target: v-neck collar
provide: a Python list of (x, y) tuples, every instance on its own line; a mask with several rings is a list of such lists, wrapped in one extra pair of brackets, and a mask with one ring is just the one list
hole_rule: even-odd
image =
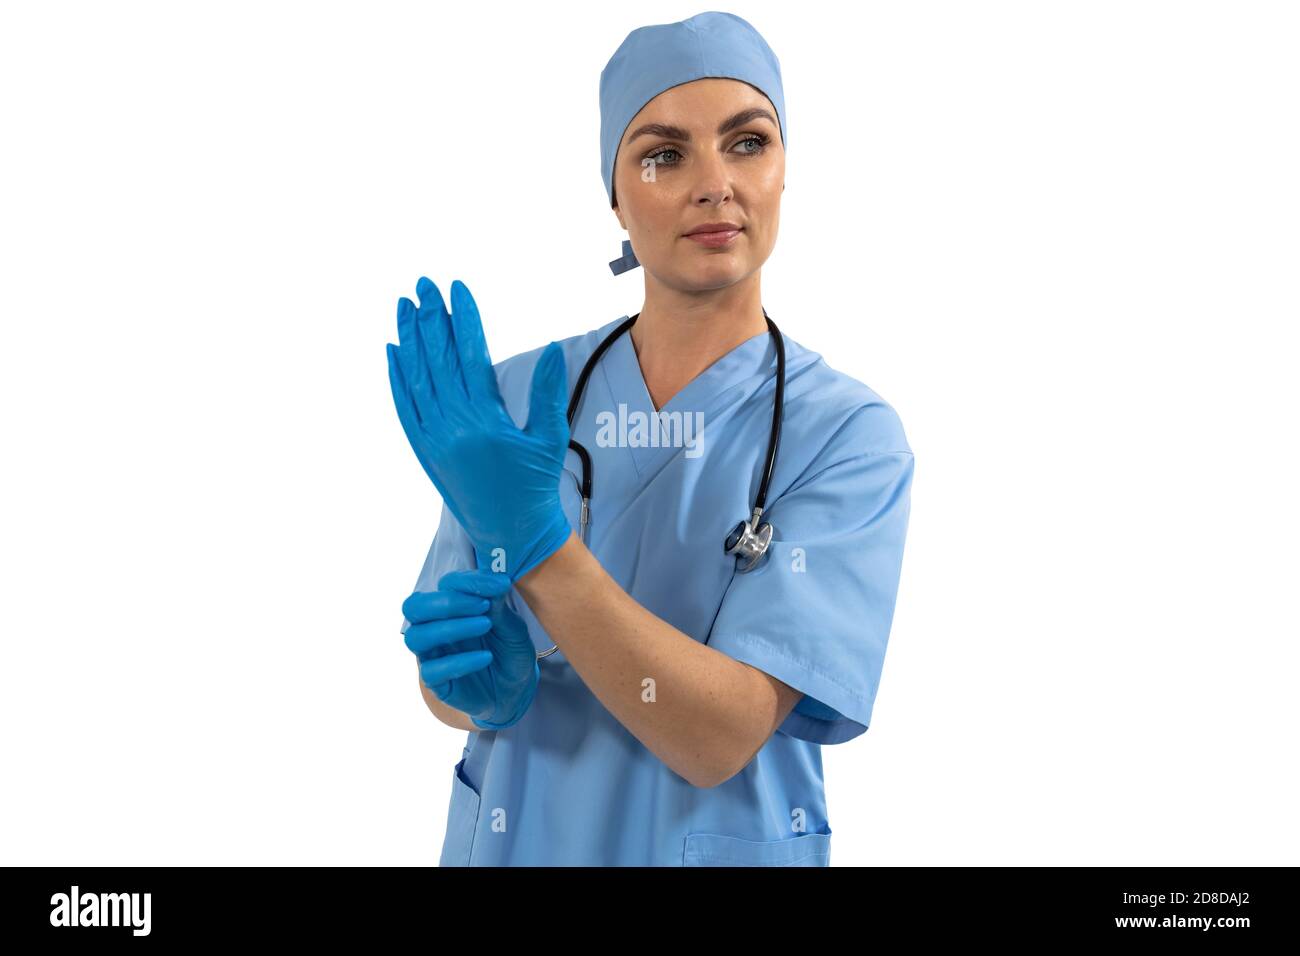
[[(710, 413), (718, 408), (730, 388), (768, 367), (775, 371), (775, 348), (769, 330), (765, 330), (740, 343), (715, 361), (684, 386), (660, 409), (656, 412), (628, 329), (611, 344), (600, 362), (609, 392), (613, 399), (612, 413), (620, 424), (626, 420), (618, 407), (625, 404), (628, 417), (638, 412), (653, 424), (653, 415), (680, 412), (688, 416), (703, 412), (703, 425), (707, 431)], [(658, 463), (684, 451), (681, 447), (628, 444), (628, 450), (639, 474), (644, 475)]]

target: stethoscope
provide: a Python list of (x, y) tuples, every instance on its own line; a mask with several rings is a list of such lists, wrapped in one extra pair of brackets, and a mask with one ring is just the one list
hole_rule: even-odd
[[(783, 336), (764, 308), (764, 316), (777, 353), (778, 368), (771, 428), (765, 465), (760, 485), (750, 517), (738, 523), (723, 542), (724, 554), (735, 558), (739, 573), (746, 573), (756, 567), (768, 549), (774, 531), (770, 523), (760, 521), (775, 463), (783, 417), (783, 402), (785, 379), (785, 357)], [(599, 344), (587, 361), (577, 381), (567, 412), (570, 430), (591, 372), (605, 351), (621, 334), (630, 329), (639, 316), (638, 312), (622, 323)], [(593, 467), (589, 452), (576, 440), (571, 439), (569, 445), (578, 455), (582, 463), (583, 476), (580, 482), (575, 478), (581, 500), (579, 536), (585, 545), (588, 541)], [(536, 655), (539, 660), (555, 652), (559, 646), (554, 644), (551, 648)]]

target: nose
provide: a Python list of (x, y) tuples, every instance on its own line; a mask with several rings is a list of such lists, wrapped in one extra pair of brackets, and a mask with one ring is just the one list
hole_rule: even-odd
[(705, 204), (720, 205), (733, 197), (733, 190), (730, 173), (723, 157), (714, 153), (697, 164), (697, 174), (693, 187), (693, 200), (696, 205)]

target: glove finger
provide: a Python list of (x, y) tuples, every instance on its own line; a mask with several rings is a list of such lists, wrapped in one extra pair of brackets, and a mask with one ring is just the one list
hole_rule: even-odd
[(420, 303), (416, 318), (416, 329), (424, 351), (429, 372), (440, 407), (449, 415), (456, 404), (468, 401), (458, 358), (455, 351), (453, 335), (446, 306), (436, 285), (426, 277), (421, 277), (416, 284)]
[(493, 598), (487, 616), (493, 626), (485, 638), (488, 646), (494, 648), (503, 677), (511, 682), (523, 680), (535, 659), (536, 649), (524, 620), (505, 602), (512, 586), (509, 575), (481, 570), (462, 570), (447, 573), (438, 582), (439, 589), (446, 591), (454, 590), (469, 594), (478, 594)]
[(566, 453), (569, 436), (567, 413), (568, 392), (566, 367), (562, 347), (554, 340), (545, 349), (535, 365), (531, 382), (529, 415), (525, 430), (529, 435), (537, 438), (558, 449), (558, 456), (561, 461)]
[(416, 436), (411, 433), (418, 431), (421, 420), (413, 403), (402, 368), (403, 363), (400, 358), (400, 348), (388, 342), (386, 349), (390, 386), (398, 414), (408, 438), (414, 445)]
[(423, 422), (441, 416), (423, 352), (419, 340), (415, 322), (416, 308), (409, 299), (401, 297), (398, 304), (399, 345), (397, 351), (400, 372)]
[(433, 459), (431, 442), (437, 442), (443, 431), (442, 419), (439, 411), (433, 403), (425, 402), (423, 408), (417, 408), (402, 368), (404, 361), (397, 346), (387, 344), (390, 387), (399, 419), (411, 445), (422, 465), (428, 472), (430, 463)]
[(482, 636), (491, 630), (492, 622), (485, 616), (472, 616), (410, 625), (404, 635), (404, 640), (407, 647), (422, 660), (436, 652), (443, 652), (451, 645)]
[(415, 591), (402, 603), (402, 613), (413, 625), (432, 621), (486, 614), (490, 606), (489, 599), (452, 591)]
[(397, 312), (398, 347), (410, 345), (414, 346), (417, 340), (416, 336), (415, 317), (417, 309), (414, 302), (406, 297), (399, 297)]
[(457, 352), (468, 397), (474, 404), (503, 405), (498, 384), (483, 331), (480, 314), (471, 293), (461, 280), (454, 280), (451, 287), (451, 299), (452, 305), (451, 324), (455, 346)]
[(481, 670), (489, 665), (492, 659), (491, 652), (483, 650), (445, 656), (421, 662), (420, 667), (421, 680), (442, 699), (451, 694), (451, 687), (446, 687), (450, 682)]
[(465, 594), (477, 595), (487, 599), (494, 600), (502, 597), (510, 591), (512, 584), (508, 575), (479, 569), (469, 569), (449, 572), (437, 581), (439, 590), (447, 590)]

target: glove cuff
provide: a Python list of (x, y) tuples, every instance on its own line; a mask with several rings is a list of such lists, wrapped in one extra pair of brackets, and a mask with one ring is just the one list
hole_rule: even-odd
[(564, 545), (573, 531), (562, 509), (557, 509), (556, 514), (544, 533), (540, 537), (518, 569), (510, 572), (509, 576), (513, 584), (557, 551)]

